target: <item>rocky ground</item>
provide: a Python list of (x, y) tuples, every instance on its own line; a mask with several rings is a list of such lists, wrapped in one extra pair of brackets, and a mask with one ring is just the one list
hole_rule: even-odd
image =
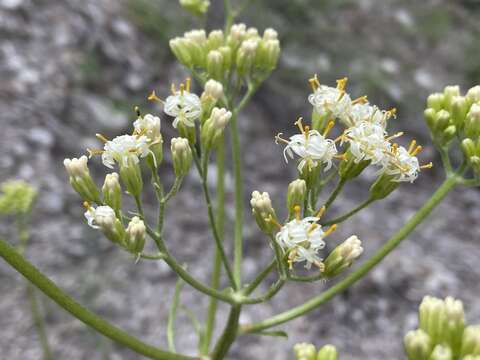
[[(0, 0), (0, 154), (0, 181), (22, 177), (39, 187), (40, 196), (33, 221), (33, 234), (27, 257), (62, 287), (94, 311), (149, 342), (165, 346), (165, 323), (175, 277), (163, 264), (144, 261), (137, 263), (83, 224), (81, 203), (67, 184), (62, 158), (78, 155), (95, 142), (94, 135), (98, 131), (110, 136), (124, 132), (133, 119), (132, 106), (137, 103), (149, 111), (160, 111), (145, 104), (144, 95), (153, 88), (165, 93), (169, 83), (185, 75), (173, 62), (166, 46), (167, 38), (197, 25), (181, 13), (175, 2), (164, 0), (149, 6), (147, 1), (77, 0)], [(279, 30), (286, 50), (279, 69), (259, 93), (241, 120), (246, 197), (254, 188), (269, 191), (277, 204), (283, 204), (286, 185), (293, 177), (292, 166), (287, 167), (272, 140), (274, 134), (292, 125), (292, 120), (307, 112), (305, 78), (317, 71), (325, 82), (348, 74), (354, 94), (367, 92), (374, 103), (399, 107), (399, 116), (393, 127), (408, 130), (409, 135), (429, 143), (421, 118), (425, 95), (452, 82), (468, 86), (480, 82), (480, 69), (474, 59), (478, 43), (478, 4), (474, 1), (450, 2), (446, 0), (412, 1), (278, 1), (270, 0), (247, 13), (245, 19), (261, 28), (272, 25)], [(416, 326), (416, 308), (424, 294), (457, 296), (465, 302), (470, 322), (480, 322), (479, 286), (478, 248), (480, 193), (473, 189), (457, 189), (385, 262), (361, 282), (320, 309), (281, 328), (288, 331), (289, 339), (244, 336), (232, 350), (231, 359), (291, 359), (291, 345), (300, 341), (337, 344), (343, 359), (402, 359), (402, 335)], [(366, 258), (409, 218), (442, 180), (442, 171), (431, 147), (427, 145), (422, 157), (435, 160), (436, 169), (423, 173), (417, 183), (404, 185), (388, 199), (359, 214), (338, 231), (338, 239), (355, 232), (365, 241)], [(204, 213), (198, 179), (192, 174), (168, 211), (167, 234), (171, 251), (201, 279), (207, 281), (211, 264), (205, 254), (214, 248), (204, 217), (195, 215)], [(41, 359), (41, 350), (30, 318), (23, 279), (0, 260), (0, 359)], [(44, 298), (48, 335), (57, 359), (139, 359), (137, 355), (97, 335)], [(241, 322), (257, 320), (290, 308), (323, 291), (329, 284), (290, 284), (269, 305), (246, 307)], [(245, 278), (251, 278), (272, 254), (247, 214)], [(339, 213), (357, 204), (371, 180), (368, 175), (347, 189), (334, 211)], [(195, 352), (196, 337), (185, 314), (179, 315), (178, 348), (187, 353)], [(181, 301), (201, 318), (205, 316), (206, 300), (185, 286)], [(0, 234), (14, 240), (14, 229), (2, 220)], [(92, 170), (100, 181), (103, 171), (98, 161)], [(224, 322), (227, 309), (220, 306), (219, 319)], [(229, 173), (226, 187), (230, 194), (233, 182)], [(167, 164), (162, 177), (171, 181)], [(164, 121), (165, 137), (173, 134)], [(230, 220), (234, 209), (229, 205), (227, 212)], [(208, 21), (215, 25), (215, 16)]]

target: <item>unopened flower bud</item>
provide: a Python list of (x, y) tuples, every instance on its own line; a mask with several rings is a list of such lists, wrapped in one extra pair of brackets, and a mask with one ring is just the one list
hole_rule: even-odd
[(287, 208), (289, 212), (289, 218), (292, 218), (295, 213), (294, 209), (296, 205), (297, 206), (303, 206), (307, 191), (307, 186), (305, 180), (301, 179), (298, 179), (291, 182), (288, 187), (287, 198)]
[(253, 191), (250, 203), (252, 208), (252, 212), (255, 219), (259, 227), (263, 232), (268, 233), (272, 233), (275, 227), (275, 223), (277, 220), (276, 214), (271, 202), (269, 194), (266, 192), (261, 193), (257, 191)]
[(121, 187), (119, 181), (119, 175), (116, 173), (112, 173), (106, 175), (103, 187), (102, 188), (104, 203), (114, 209), (117, 215), (121, 207), (122, 200)]
[(212, 79), (209, 79), (205, 84), (205, 89), (203, 95), (202, 93), (202, 98), (205, 97), (209, 97), (215, 100), (215, 101), (222, 97), (223, 95), (223, 85), (219, 82)]
[(465, 97), (466, 97), (468, 103), (471, 105), (471, 104), (480, 102), (480, 85), (477, 85), (469, 89)]
[(463, 303), (459, 300), (455, 299), (452, 297), (447, 297), (444, 301), (445, 306), (446, 318), (444, 342), (448, 344), (454, 355), (459, 354), (461, 348), (462, 338), (463, 333), (465, 326), (465, 316), (464, 312)]
[(13, 215), (25, 214), (31, 211), (32, 208), (38, 193), (36, 189), (27, 182), (20, 180), (9, 180), (0, 184), (0, 214)]
[(243, 41), (238, 51), (236, 61), (237, 71), (240, 76), (244, 76), (248, 74), (252, 67), (255, 57), (256, 51), (258, 47), (259, 43), (259, 39), (249, 39)]
[(235, 49), (238, 47), (243, 40), (246, 34), (246, 25), (242, 23), (238, 24), (233, 24), (230, 30), (230, 32), (228, 40), (228, 45)]
[(201, 129), (201, 142), (203, 147), (208, 151), (215, 147), (220, 139), (223, 133), (225, 128), (229, 121), (232, 116), (232, 113), (223, 108), (213, 108), (209, 119), (206, 120)]
[(430, 337), (433, 344), (438, 343), (444, 338), (445, 331), (446, 317), (445, 304), (443, 300), (433, 297), (429, 296), (425, 296), (422, 301), (419, 308), (419, 325), (420, 329), (424, 330)]
[(452, 98), (451, 107), (451, 116), (452, 120), (456, 127), (460, 129), (463, 128), (463, 127), (465, 120), (466, 115), (469, 109), (469, 105), (466, 98), (462, 96), (456, 96)]
[(480, 325), (472, 325), (466, 327), (463, 334), (461, 352), (461, 356), (470, 355), (480, 355)]
[(224, 35), (222, 30), (214, 30), (209, 33), (207, 41), (207, 46), (208, 50), (213, 50), (217, 49), (224, 44)]
[(193, 64), (192, 54), (190, 53), (188, 43), (189, 41), (183, 38), (177, 37), (170, 40), (169, 45), (173, 53), (179, 62), (184, 65), (190, 68)]
[(208, 73), (211, 78), (218, 80), (222, 80), (224, 76), (224, 66), (223, 68), (224, 61), (223, 56), (221, 52), (217, 50), (212, 50), (208, 53), (207, 58), (207, 66), (206, 68)]
[(251, 27), (249, 29), (248, 27), (245, 37), (246, 39), (259, 38), (259, 33), (257, 28)]
[(89, 225), (93, 228), (101, 230), (108, 239), (115, 243), (119, 244), (123, 246), (125, 237), (125, 230), (120, 220), (116, 216), (115, 211), (111, 207), (107, 206), (99, 206), (96, 208), (91, 207), (87, 202), (84, 204), (87, 209), (85, 216)]
[(436, 345), (431, 355), (430, 356), (429, 360), (453, 360), (453, 356), (452, 351), (448, 346), (444, 345)]
[(232, 66), (232, 51), (230, 47), (226, 46), (223, 46), (217, 49), (222, 54), (223, 58), (223, 68), (226, 74), (229, 72)]
[(313, 344), (303, 343), (297, 343), (296, 345), (295, 343), (293, 350), (294, 350), (295, 360), (316, 360), (316, 355), (317, 355), (315, 346)]
[(143, 182), (141, 170), (139, 163), (135, 162), (133, 158), (128, 158), (126, 164), (121, 164), (119, 174), (120, 174), (120, 178), (128, 193), (135, 197), (140, 196), (143, 188)]
[(262, 70), (267, 71), (272, 71), (276, 67), (280, 53), (280, 45), (279, 40), (275, 39), (276, 40), (263, 40), (259, 42), (258, 48), (256, 54), (255, 62), (255, 66)]
[(446, 86), (443, 93), (445, 97), (445, 100), (444, 107), (450, 111), (453, 98), (456, 96), (460, 96), (460, 87), (457, 85), (453, 86)]
[(194, 29), (196, 30), (191, 30), (185, 33), (184, 32), (184, 37), (192, 41), (201, 46), (205, 45), (207, 41), (207, 38), (205, 30), (201, 29)]
[(480, 137), (480, 104), (473, 104), (470, 108), (470, 109), (466, 117), (465, 126), (465, 132), (466, 136), (475, 139), (479, 137)]
[(324, 345), (319, 351), (317, 355), (316, 360), (338, 360), (338, 354), (336, 349), (335, 346), (331, 345)]
[(197, 16), (201, 16), (207, 12), (210, 5), (210, 1), (208, 0), (180, 0), (180, 5), (185, 9), (193, 14)]
[(277, 40), (278, 38), (278, 32), (271, 28), (266, 28), (264, 32), (263, 37), (264, 40)]
[(64, 161), (64, 165), (70, 177), (70, 183), (74, 190), (85, 200), (91, 202), (100, 203), (100, 197), (98, 189), (90, 175), (88, 167), (88, 158), (85, 156), (81, 156), (80, 158), (66, 159)]
[(192, 154), (190, 146), (188, 140), (184, 138), (172, 138), (171, 143), (171, 148), (172, 158), (174, 169), (175, 175), (180, 178), (185, 176), (188, 172), (191, 166), (192, 160)]
[(445, 95), (442, 93), (434, 93), (430, 95), (429, 95), (427, 99), (427, 107), (430, 108), (434, 109), (435, 111), (439, 111), (443, 109), (444, 108), (445, 100)]
[(129, 251), (133, 253), (137, 254), (142, 252), (145, 244), (145, 238), (146, 228), (143, 221), (139, 217), (135, 216), (129, 223), (126, 230), (126, 246)]
[(428, 360), (432, 349), (432, 343), (430, 338), (428, 334), (419, 328), (418, 330), (408, 332), (404, 338), (404, 342), (405, 350), (407, 354), (409, 360)]
[(339, 274), (351, 266), (354, 261), (363, 253), (363, 249), (362, 244), (360, 240), (357, 236), (351, 236), (341, 244), (332, 251), (324, 262), (325, 266), (324, 275), (327, 277), (333, 277)]
[(480, 147), (478, 150), (475, 143), (472, 139), (468, 138), (466, 138), (461, 142), (461, 147), (466, 158), (469, 158), (478, 154), (480, 155)]
[(383, 199), (389, 195), (399, 186), (400, 182), (395, 180), (394, 176), (384, 173), (378, 177), (376, 181), (372, 184), (369, 190), (370, 194), (370, 198), (373, 200), (379, 200)]

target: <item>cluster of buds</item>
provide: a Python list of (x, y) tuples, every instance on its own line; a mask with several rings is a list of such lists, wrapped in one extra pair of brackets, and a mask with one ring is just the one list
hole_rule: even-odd
[(455, 138), (460, 142), (463, 153), (467, 162), (471, 167), (476, 177), (480, 176), (480, 87), (478, 85), (469, 89), (465, 95), (461, 95), (460, 86), (447, 86), (442, 93), (435, 93), (430, 95), (427, 100), (427, 108), (424, 113), (427, 124), (431, 132), (433, 141), (440, 147), (447, 148)]
[(185, 9), (195, 15), (198, 16), (204, 15), (207, 12), (210, 5), (210, 1), (208, 0), (179, 0), (180, 5)]
[(324, 206), (313, 216), (301, 216), (301, 205), (304, 201), (306, 185), (304, 180), (298, 179), (290, 183), (287, 201), (289, 213), (294, 213), (293, 218), (286, 219), (284, 225), (280, 224), (268, 193), (253, 192), (251, 201), (252, 213), (260, 229), (273, 237), (281, 249), (292, 271), (294, 263), (305, 262), (305, 268), (310, 269), (313, 263), (325, 277), (332, 277), (339, 274), (349, 267), (363, 252), (360, 240), (355, 236), (350, 237), (332, 251), (323, 263), (321, 252), (325, 246), (325, 238), (337, 229), (335, 224), (325, 229), (318, 223), (325, 211)]
[(0, 214), (11, 215), (23, 215), (29, 213), (37, 196), (37, 190), (32, 186), (26, 182), (21, 180), (10, 180), (0, 184)]
[(462, 301), (449, 297), (443, 300), (435, 297), (426, 296), (423, 300), (419, 308), (419, 329), (407, 333), (404, 340), (405, 349), (409, 360), (455, 360), (453, 359), (473, 360), (480, 356), (480, 326), (476, 325), (470, 326), (466, 326), (465, 321), (465, 316)]
[[(402, 182), (413, 182), (418, 176), (421, 169), (432, 167), (431, 163), (421, 166), (416, 155), (423, 149), (413, 140), (407, 149), (393, 141), (404, 133), (397, 133), (389, 136), (386, 129), (388, 120), (396, 115), (396, 109), (384, 111), (369, 103), (365, 96), (352, 100), (346, 89), (347, 78), (339, 79), (336, 87), (321, 85), (316, 76), (310, 80), (313, 92), (308, 98), (313, 107), (312, 121), (310, 125), (304, 125), (301, 118), (295, 123), (301, 132), (292, 136), (287, 140), (281, 137), (281, 133), (276, 136), (276, 143), (282, 142), (286, 144), (284, 155), (286, 161), (290, 158), (298, 157), (298, 169), (301, 178), (305, 179), (310, 188), (314, 186), (319, 176), (320, 168), (327, 172), (332, 166), (335, 159), (341, 161), (338, 170), (340, 177), (346, 181), (359, 175), (369, 164), (378, 167), (378, 179), (371, 187), (370, 191), (372, 199), (381, 199), (388, 195)], [(336, 119), (344, 126), (340, 135), (332, 140), (327, 137), (334, 127)], [(345, 147), (343, 153), (339, 150), (341, 146)]]
[(321, 348), (317, 351), (316, 347), (312, 344), (306, 343), (296, 343), (293, 348), (295, 360), (338, 360), (338, 354), (335, 346), (331, 345), (326, 345)]
[(180, 62), (189, 68), (203, 72), (205, 77), (214, 79), (224, 84), (230, 79), (236, 75), (239, 80), (247, 78), (263, 78), (276, 68), (280, 52), (280, 45), (276, 31), (272, 29), (266, 29), (261, 37), (256, 28), (247, 28), (245, 24), (233, 24), (226, 35), (222, 30), (214, 30), (207, 34), (204, 30), (193, 30), (185, 33), (183, 37), (178, 37), (170, 40), (170, 48)]

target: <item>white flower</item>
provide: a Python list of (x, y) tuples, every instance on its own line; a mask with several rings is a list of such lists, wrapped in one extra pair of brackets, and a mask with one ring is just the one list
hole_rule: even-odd
[(160, 137), (161, 122), (160, 118), (151, 114), (146, 114), (146, 115), (137, 119), (134, 123), (134, 127), (136, 134), (140, 135), (144, 135), (151, 141), (158, 141)]
[(391, 146), (387, 139), (385, 138), (386, 132), (382, 126), (371, 122), (364, 121), (346, 130), (343, 136), (343, 141), (347, 141), (350, 145), (349, 149), (351, 153), (355, 158), (357, 162), (364, 160), (370, 160), (374, 164), (378, 164), (383, 165), (387, 159), (386, 158)]
[(417, 178), (421, 168), (419, 164), (418, 158), (411, 153), (403, 147), (394, 147), (390, 153), (389, 157), (389, 161), (385, 167), (385, 173), (388, 175), (393, 175), (395, 181), (402, 182), (413, 182)]
[(201, 103), (199, 97), (195, 94), (189, 92), (185, 90), (175, 92), (175, 94), (168, 97), (165, 102), (164, 108), (164, 112), (168, 115), (175, 117), (173, 124), (173, 127), (177, 128), (179, 122), (181, 122), (186, 126), (190, 127), (194, 127), (194, 121), (201, 116)]
[(340, 245), (340, 250), (341, 248), (340, 254), (344, 260), (346, 262), (351, 264), (356, 259), (363, 253), (363, 249), (361, 240), (357, 236), (353, 235), (348, 238)]
[(99, 206), (95, 208), (91, 206), (88, 206), (87, 210), (84, 214), (85, 217), (89, 226), (95, 229), (104, 228), (111, 228), (115, 222), (116, 218), (115, 212), (111, 207), (107, 206)]
[(320, 219), (316, 217), (307, 217), (303, 219), (295, 219), (285, 224), (276, 235), (276, 241), (285, 253), (289, 253), (289, 258), (291, 262), (301, 262), (306, 261), (305, 268), (310, 268), (312, 263), (320, 267), (322, 259), (318, 256), (318, 252), (325, 247), (324, 238), (327, 234), (323, 231), (321, 226), (316, 223)]
[(66, 159), (64, 161), (64, 165), (67, 171), (70, 176), (76, 178), (74, 177), (80, 178), (84, 177), (89, 176), (88, 162), (88, 158), (84, 155), (77, 159), (78, 158)]
[(139, 162), (139, 157), (146, 157), (150, 151), (146, 136), (121, 135), (110, 141), (107, 141), (104, 146), (104, 150), (102, 154), (102, 163), (106, 166), (112, 169), (116, 161), (121, 166), (128, 166), (129, 160), (133, 160), (135, 164)]
[(355, 126), (362, 122), (368, 122), (382, 126), (385, 130), (387, 123), (388, 119), (395, 115), (396, 110), (392, 109), (388, 111), (381, 110), (375, 105), (370, 105), (368, 102), (364, 103), (359, 102), (352, 105), (349, 112), (344, 115), (341, 119), (342, 123), (347, 127)]
[[(337, 150), (334, 141), (326, 138), (317, 131), (315, 130), (309, 130), (301, 134), (297, 134), (289, 138), (289, 141), (283, 140), (287, 145), (284, 150), (284, 156), (286, 161), (288, 162), (287, 154), (293, 159), (294, 153), (302, 159), (298, 166), (298, 170), (301, 172), (303, 168), (306, 164), (315, 167), (320, 163), (326, 163), (325, 171), (329, 170), (332, 165), (332, 160), (337, 154)], [(277, 137), (277, 140), (282, 140), (281, 138)]]
[(352, 103), (350, 96), (343, 90), (336, 88), (331, 87), (324, 85), (319, 85), (312, 94), (309, 95), (308, 100), (313, 106), (319, 115), (330, 114), (336, 118), (341, 118), (350, 112), (350, 110)]

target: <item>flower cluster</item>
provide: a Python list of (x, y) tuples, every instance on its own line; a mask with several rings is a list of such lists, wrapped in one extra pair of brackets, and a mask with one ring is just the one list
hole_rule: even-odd
[(207, 34), (204, 30), (192, 30), (185, 33), (183, 37), (178, 37), (170, 40), (170, 47), (177, 58), (182, 64), (192, 69), (201, 71), (203, 76), (214, 79), (226, 84), (228, 78), (235, 74), (239, 80), (249, 78), (263, 78), (271, 72), (276, 66), (280, 51), (280, 46), (276, 30), (266, 29), (261, 37), (256, 28), (247, 28), (245, 24), (233, 24), (226, 34), (221, 30), (214, 30)]
[(296, 343), (293, 349), (295, 357), (295, 360), (338, 360), (338, 354), (335, 346), (331, 345), (326, 345), (321, 348), (317, 351), (317, 350), (313, 344), (305, 343)]
[(0, 214), (13, 215), (24, 215), (30, 211), (34, 203), (37, 196), (37, 190), (25, 181), (19, 180), (10, 180), (0, 184)]
[(407, 333), (404, 339), (405, 349), (409, 360), (451, 360), (455, 359), (472, 360), (477, 359), (480, 355), (480, 325), (474, 325), (466, 326), (464, 311), (462, 301), (449, 297), (445, 298), (444, 300), (430, 296), (426, 296), (420, 305), (419, 310), (419, 328)]
[(466, 161), (473, 170), (475, 177), (480, 177), (480, 86), (478, 85), (469, 89), (465, 95), (462, 95), (459, 86), (447, 86), (442, 93), (435, 93), (430, 95), (427, 100), (427, 108), (424, 113), (427, 125), (429, 126), (434, 143), (444, 151), (456, 140), (460, 143)]

